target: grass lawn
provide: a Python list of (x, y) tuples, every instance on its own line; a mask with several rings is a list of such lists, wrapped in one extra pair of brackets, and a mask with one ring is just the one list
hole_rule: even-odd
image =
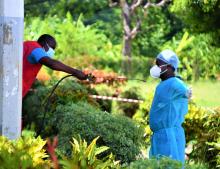
[(220, 107), (220, 81), (198, 81), (200, 82), (195, 82), (191, 84), (191, 85), (193, 89), (193, 97), (197, 104), (201, 106), (210, 107)]
[[(193, 93), (193, 98), (198, 105), (206, 107), (211, 107), (209, 108), (216, 107), (220, 107), (220, 81), (198, 81), (200, 82), (187, 83), (188, 85), (192, 87)], [(136, 86), (140, 87), (143, 92), (143, 94), (147, 94), (148, 92), (152, 92), (155, 88), (156, 86), (159, 82), (159, 80), (153, 80), (150, 78), (149, 78), (146, 83), (139, 82), (135, 81), (130, 81), (129, 83), (135, 86)]]

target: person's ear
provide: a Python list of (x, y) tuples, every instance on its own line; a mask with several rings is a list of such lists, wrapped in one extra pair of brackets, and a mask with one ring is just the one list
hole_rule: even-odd
[(167, 68), (173, 71), (174, 72), (175, 72), (175, 68), (173, 66), (169, 65), (167, 65)]

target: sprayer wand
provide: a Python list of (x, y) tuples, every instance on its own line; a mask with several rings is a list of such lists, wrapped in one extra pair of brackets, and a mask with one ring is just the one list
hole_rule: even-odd
[[(54, 85), (54, 86), (51, 92), (50, 91), (50, 95), (47, 98), (43, 104), (44, 110), (43, 118), (42, 120), (42, 124), (41, 124), (39, 132), (41, 132), (44, 126), (46, 114), (48, 110), (48, 108), (51, 98), (54, 93), (56, 89), (63, 80), (67, 78), (74, 76), (72, 75), (67, 75), (63, 77)], [(87, 81), (92, 82), (96, 81), (95, 80), (95, 78), (92, 74), (88, 74), (87, 77)], [(126, 79), (128, 80), (137, 81), (146, 82), (146, 80), (140, 79)]]
[[(63, 77), (54, 85), (54, 86), (51, 92), (50, 93), (50, 94), (47, 98), (43, 104), (44, 110), (44, 112), (41, 126), (39, 131), (41, 132), (44, 125), (46, 114), (47, 110), (48, 112), (48, 107), (52, 96), (59, 84), (65, 79), (74, 76), (72, 75), (67, 75)], [(88, 74), (87, 77), (87, 81), (92, 82), (94, 81), (95, 77), (90, 74)]]

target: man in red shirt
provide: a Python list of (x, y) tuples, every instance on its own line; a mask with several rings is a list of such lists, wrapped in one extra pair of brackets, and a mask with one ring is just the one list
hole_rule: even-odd
[(32, 85), (35, 80), (38, 73), (41, 68), (42, 64), (54, 70), (61, 71), (71, 74), (81, 80), (85, 80), (89, 77), (81, 71), (70, 67), (64, 64), (63, 63), (52, 58), (55, 52), (54, 51), (56, 47), (56, 40), (51, 35), (46, 34), (42, 35), (41, 35), (37, 41), (25, 41), (23, 44), (23, 80), (22, 95), (22, 99), (27, 94)]

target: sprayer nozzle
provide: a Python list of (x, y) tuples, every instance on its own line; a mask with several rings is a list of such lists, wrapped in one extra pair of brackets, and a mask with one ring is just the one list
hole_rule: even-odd
[(91, 75), (93, 74), (88, 74), (87, 76), (87, 80), (90, 82), (94, 82), (95, 80), (95, 76)]

